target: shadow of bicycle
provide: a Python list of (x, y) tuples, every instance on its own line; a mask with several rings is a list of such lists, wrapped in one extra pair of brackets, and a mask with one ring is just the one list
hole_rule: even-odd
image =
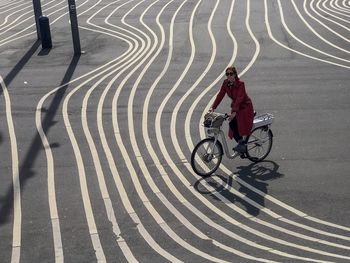
[(194, 186), (194, 187), (199, 193), (211, 196), (214, 199), (226, 203), (234, 203), (243, 209), (248, 213), (253, 216), (259, 215), (261, 208), (265, 207), (265, 200), (264, 196), (268, 193), (268, 182), (285, 176), (277, 171), (280, 169), (278, 164), (272, 161), (262, 161), (264, 162), (250, 164), (249, 166), (243, 166), (237, 167), (237, 171), (233, 172), (233, 175), (228, 177), (218, 174), (212, 175), (211, 177), (198, 179)]
[(247, 213), (253, 216), (257, 216), (259, 214), (262, 207), (265, 207), (265, 196), (268, 192), (269, 181), (275, 180), (283, 177), (284, 175), (278, 172), (279, 168), (278, 164), (272, 161), (264, 161), (259, 163), (255, 163), (248, 166), (243, 166), (237, 167), (237, 171), (234, 173), (236, 176), (236, 180), (238, 183), (239, 187), (238, 191), (243, 194), (243, 198), (237, 198), (240, 202), (245, 208)]

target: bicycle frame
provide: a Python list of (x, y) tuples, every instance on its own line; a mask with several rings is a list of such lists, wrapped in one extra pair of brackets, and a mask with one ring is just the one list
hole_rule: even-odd
[[(233, 159), (240, 155), (241, 154), (234, 151), (231, 155), (225, 135), (223, 131), (219, 128), (213, 128), (207, 127), (206, 130), (207, 137), (213, 137), (215, 138), (213, 146), (217, 143), (219, 137), (221, 137), (221, 142), (220, 142), (223, 147), (224, 153), (228, 159)], [(267, 113), (268, 114), (261, 115), (254, 118), (252, 131), (257, 128), (265, 126), (266, 126), (269, 130), (274, 118), (275, 117), (271, 114)], [(213, 149), (211, 149), (211, 152), (213, 152)]]
[(223, 122), (228, 120), (228, 115), (226, 114), (209, 112), (205, 117), (205, 119), (202, 125), (205, 127), (206, 138), (197, 143), (191, 154), (191, 165), (195, 173), (203, 177), (211, 176), (219, 167), (222, 160), (222, 156), (225, 155), (229, 159), (233, 159), (239, 156), (243, 158), (247, 158), (254, 163), (259, 162), (265, 159), (271, 150), (273, 133), (270, 128), (272, 124), (274, 117), (272, 114), (268, 113), (258, 116), (254, 116), (253, 125), (250, 135), (245, 139), (247, 145), (245, 154), (235, 151), (234, 149), (231, 151), (228, 144), (225, 133), (221, 129)]
[[(221, 129), (217, 128), (206, 128), (206, 132), (208, 137), (214, 137), (215, 139), (213, 146), (216, 145), (217, 142), (219, 137), (221, 137), (221, 144), (223, 145), (223, 149), (225, 154), (227, 158), (232, 159), (236, 158), (240, 154), (236, 152), (234, 152), (231, 154), (228, 146), (226, 138), (224, 133)], [(213, 152), (213, 149), (211, 149), (211, 152)], [(214, 135), (211, 135), (212, 134)]]

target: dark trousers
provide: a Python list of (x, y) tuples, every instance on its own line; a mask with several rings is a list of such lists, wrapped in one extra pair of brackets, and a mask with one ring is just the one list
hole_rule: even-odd
[(242, 136), (240, 136), (238, 130), (238, 126), (237, 121), (235, 116), (231, 122), (230, 120), (229, 126), (230, 128), (233, 132), (233, 137), (237, 143), (238, 142), (242, 139)]

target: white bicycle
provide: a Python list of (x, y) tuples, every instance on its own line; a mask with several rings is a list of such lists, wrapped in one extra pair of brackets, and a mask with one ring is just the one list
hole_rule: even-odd
[(212, 112), (207, 114), (206, 115), (203, 125), (206, 130), (207, 137), (199, 142), (192, 151), (191, 160), (191, 165), (195, 173), (203, 177), (209, 176), (217, 170), (222, 160), (222, 156), (225, 154), (229, 159), (233, 159), (239, 156), (243, 158), (247, 158), (253, 162), (259, 162), (265, 159), (271, 151), (273, 139), (273, 134), (270, 128), (272, 124), (274, 117), (272, 114), (268, 113), (254, 117), (253, 126), (251, 134), (245, 140), (246, 150), (244, 154), (234, 151), (231, 155), (224, 133), (221, 129), (223, 122), (228, 119), (229, 115), (221, 113)]

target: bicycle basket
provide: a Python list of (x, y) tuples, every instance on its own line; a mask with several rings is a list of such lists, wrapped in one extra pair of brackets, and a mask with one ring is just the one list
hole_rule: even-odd
[(209, 128), (220, 128), (224, 120), (224, 117), (220, 115), (216, 114), (212, 112), (213, 113), (207, 113), (204, 117), (204, 121), (203, 123), (204, 127)]

